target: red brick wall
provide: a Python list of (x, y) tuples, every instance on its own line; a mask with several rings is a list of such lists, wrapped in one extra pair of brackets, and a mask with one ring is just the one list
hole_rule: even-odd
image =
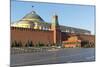
[(60, 30), (56, 30), (55, 28), (54, 33), (54, 43), (58, 44), (61, 43), (61, 31)]
[(11, 27), (11, 41), (17, 40), (15, 41), (20, 41), (25, 44), (28, 40), (30, 40), (34, 43), (42, 42), (43, 43), (49, 43), (47, 42), (53, 43), (53, 31), (49, 31), (39, 30), (29, 29), (25, 28), (21, 28)]

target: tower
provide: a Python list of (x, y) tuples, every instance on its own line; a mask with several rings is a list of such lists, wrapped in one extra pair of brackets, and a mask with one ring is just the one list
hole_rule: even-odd
[(61, 32), (60, 27), (58, 21), (58, 16), (55, 14), (52, 18), (52, 23), (51, 28), (53, 31), (53, 36), (54, 44), (55, 44), (59, 45), (61, 42)]

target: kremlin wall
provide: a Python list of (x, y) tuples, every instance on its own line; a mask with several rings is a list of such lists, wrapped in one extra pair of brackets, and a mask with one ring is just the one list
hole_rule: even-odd
[(86, 44), (92, 47), (94, 47), (95, 43), (95, 36), (90, 34), (90, 31), (81, 29), (75, 28), (64, 26), (59, 25), (58, 21), (58, 17), (59, 16), (55, 15), (52, 17), (52, 21), (51, 24), (46, 22), (38, 15), (37, 15), (35, 11), (33, 11), (29, 13), (20, 20), (12, 24), (11, 25), (11, 43), (15, 42), (13, 41), (20, 42), (21, 42), (23, 47), (25, 46), (28, 41), (31, 41), (33, 44), (34, 45), (38, 43), (42, 43), (46, 45), (49, 44), (55, 46), (59, 44), (59, 46), (70, 47), (83, 47), (85, 43)]
[(22, 46), (25, 46), (25, 42), (26, 44), (28, 40), (33, 42), (35, 44), (39, 42), (46, 44), (49, 42), (53, 44), (54, 43), (53, 38), (53, 31), (52, 31), (38, 30), (25, 28), (11, 27), (11, 37), (12, 41), (16, 41), (15, 40), (18, 42), (21, 41), (24, 45)]

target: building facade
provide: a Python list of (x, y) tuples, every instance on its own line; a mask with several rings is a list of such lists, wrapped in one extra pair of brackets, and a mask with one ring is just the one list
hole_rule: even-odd
[[(38, 43), (42, 43), (46, 45), (50, 44), (51, 45), (53, 44), (54, 46), (58, 45), (66, 47), (81, 47), (83, 41), (84, 43), (84, 41), (88, 43), (86, 44), (94, 44), (95, 42), (94, 43), (95, 38), (94, 35), (91, 35), (91, 32), (87, 30), (76, 28), (66, 26), (60, 25), (59, 26), (58, 17), (56, 14), (52, 17), (52, 19), (51, 23), (46, 22), (34, 11), (33, 11), (29, 13), (20, 20), (12, 24), (11, 25), (11, 43), (12, 43), (16, 41), (17, 43), (20, 42), (22, 43), (22, 46), (26, 46), (27, 42), (31, 41), (34, 44), (32, 45), (36, 45)], [(86, 39), (83, 37), (87, 37)]]

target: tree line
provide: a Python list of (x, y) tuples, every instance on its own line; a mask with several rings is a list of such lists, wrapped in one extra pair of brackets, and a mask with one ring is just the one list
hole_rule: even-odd
[(48, 44), (45, 44), (41, 42), (38, 42), (34, 44), (33, 42), (29, 40), (24, 44), (20, 41), (19, 42), (15, 40), (16, 41), (11, 42), (11, 47), (39, 47), (48, 46), (52, 46), (56, 44), (50, 44), (48, 41)]

